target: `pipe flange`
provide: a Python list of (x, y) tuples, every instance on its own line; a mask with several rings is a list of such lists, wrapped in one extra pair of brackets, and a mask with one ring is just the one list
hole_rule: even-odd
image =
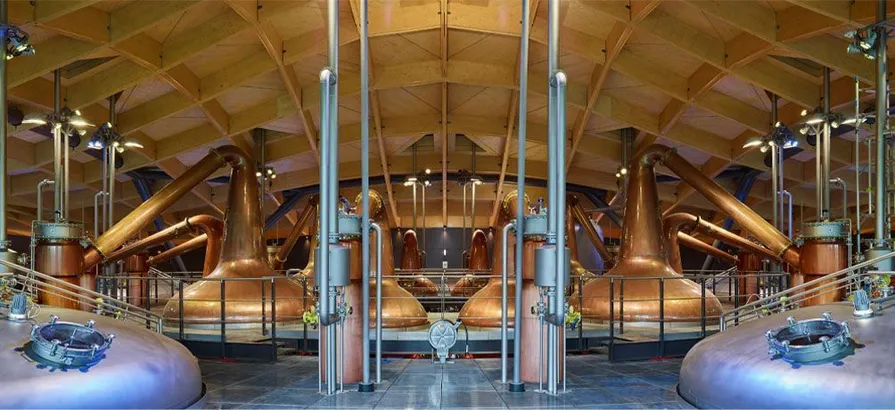
[(824, 312), (821, 318), (797, 321), (792, 317), (787, 317), (788, 325), (769, 331), (765, 335), (769, 346), (768, 353), (774, 359), (781, 358), (789, 363), (810, 364), (818, 364), (834, 362), (854, 353), (854, 346), (847, 321), (839, 322), (833, 321), (830, 312)]
[(837, 220), (839, 221), (806, 222), (802, 224), (800, 237), (804, 240), (814, 239), (827, 240), (835, 240), (847, 238), (849, 235), (849, 223), (844, 220)]
[(34, 221), (32, 225), (32, 234), (35, 240), (81, 240), (84, 236), (84, 230), (83, 225), (78, 223), (60, 222)]

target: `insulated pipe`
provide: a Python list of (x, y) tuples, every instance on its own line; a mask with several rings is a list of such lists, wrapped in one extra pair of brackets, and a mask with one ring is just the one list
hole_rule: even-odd
[[(515, 223), (511, 222), (503, 226), (502, 230), (501, 255), (502, 266), (501, 277), (502, 282), (501, 287), (502, 291), (501, 296), (501, 326), (500, 330), (501, 340), (501, 383), (507, 383), (507, 336), (508, 296), (507, 253), (509, 231), (513, 229)], [(519, 341), (519, 328), (514, 339)], [(521, 299), (521, 293), (515, 297)], [(521, 317), (521, 311), (515, 314)]]
[(376, 350), (375, 354), (376, 364), (376, 383), (381, 383), (382, 343), (382, 329), (383, 327), (382, 318), (382, 250), (383, 232), (381, 226), (376, 223), (371, 223), (371, 227), (376, 231), (377, 241), (377, 245), (376, 292)]
[(786, 262), (794, 266), (799, 266), (799, 252), (793, 247), (793, 243), (784, 235), (748, 206), (739, 201), (722, 187), (688, 162), (673, 149), (657, 144), (648, 147), (643, 151), (642, 158), (650, 158), (663, 164), (735, 221), (745, 230)]
[[(548, 7), (548, 134), (548, 223), (547, 243), (555, 246), (555, 252), (564, 252), (565, 237), (563, 232), (565, 215), (564, 198), (564, 178), (562, 174), (565, 168), (563, 159), (565, 131), (564, 105), (565, 75), (559, 71), (559, 17), (560, 7), (559, 0), (549, 0)], [(557, 253), (554, 274), (558, 276), (556, 286), (552, 291), (548, 291), (548, 313), (546, 319), (552, 325), (548, 326), (547, 345), (547, 390), (551, 395), (556, 393), (557, 368), (556, 341), (558, 327), (562, 325), (564, 314), (564, 289), (563, 282), (564, 276), (561, 272), (564, 266), (562, 259)]]
[[(886, 172), (886, 153), (885, 134), (888, 123), (887, 107), (888, 103), (887, 70), (887, 32), (888, 28), (884, 26), (875, 28), (878, 33), (876, 63), (876, 123), (877, 127), (876, 132), (875, 175), (876, 173), (875, 196), (874, 247), (883, 248), (887, 247), (886, 221), (887, 217), (885, 176)], [(877, 21), (881, 22), (886, 19), (886, 0), (878, 0), (877, 15)]]
[[(775, 228), (780, 229), (780, 217), (779, 194), (780, 188), (779, 184), (780, 180), (779, 175), (783, 174), (780, 166), (782, 163), (782, 147), (777, 145), (776, 141), (772, 141), (770, 148), (772, 164), (772, 209), (773, 207), (772, 218), (773, 224)], [(775, 93), (770, 96), (771, 104), (771, 127), (772, 133), (776, 133), (777, 113), (777, 97)]]
[(84, 257), (85, 271), (100, 262), (104, 256), (112, 252), (141, 230), (166, 209), (189, 192), (206, 178), (220, 168), (226, 165), (236, 168), (253, 165), (248, 153), (240, 148), (228, 145), (212, 149), (209, 154), (159, 191), (151, 198), (143, 203), (113, 226), (95, 241)]
[[(38, 183), (37, 188), (37, 206), (36, 217), (37, 221), (42, 221), (43, 201), (43, 188), (48, 185), (54, 185), (55, 183), (53, 180), (45, 179)], [(0, 57), (2, 57), (2, 53), (0, 53)], [(101, 191), (98, 195), (102, 195)], [(4, 0), (0, 0), (1, 1), (6, 1)]]
[(611, 261), (612, 257), (590, 220), (586, 215), (579, 202), (577, 196), (569, 194), (568, 197), (569, 206), (572, 216), (582, 228), (598, 252), (603, 261)]
[[(362, 269), (362, 300), (363, 342), (362, 347), (363, 369), (363, 378), (358, 391), (371, 392), (375, 389), (370, 381), (369, 355), (369, 333), (370, 329), (369, 316), (370, 305), (369, 300), (370, 254), (370, 238), (371, 222), (369, 212), (369, 116), (369, 41), (367, 16), (368, 12), (368, 5), (367, 0), (360, 0), (360, 66), (361, 88), (361, 151), (362, 195)], [(381, 316), (377, 310), (377, 318)], [(377, 299), (381, 298), (378, 293)]]
[[(62, 146), (60, 130), (61, 130), (61, 124), (54, 122), (49, 124), (52, 128), (54, 144), (54, 181), (57, 181), (54, 190), (54, 221), (59, 222), (63, 219), (63, 195), (65, 188), (65, 181), (62, 174)], [(54, 95), (53, 99), (54, 109), (54, 113), (57, 118), (61, 111), (61, 72), (57, 68), (54, 72)]]
[(205, 267), (204, 271), (210, 271), (214, 269), (220, 256), (221, 237), (223, 233), (223, 223), (220, 219), (207, 215), (197, 215), (190, 217), (163, 230), (110, 253), (105, 259), (106, 263), (112, 262), (123, 259), (191, 232), (201, 231), (206, 234), (207, 238), (212, 238), (207, 243), (208, 250), (206, 254)]
[(831, 216), (830, 183), (831, 155), (830, 147), (831, 145), (831, 124), (829, 119), (829, 115), (831, 110), (830, 91), (830, 77), (831, 71), (829, 67), (824, 67), (823, 78), (823, 107), (825, 116), (825, 120), (823, 124), (822, 163), (823, 164), (821, 178), (818, 180), (822, 189), (822, 195), (823, 203), (819, 204), (821, 211), (820, 213), (822, 220), (829, 220)]
[[(8, 186), (7, 167), (8, 169), (7, 152), (7, 137), (8, 111), (7, 88), (7, 52), (6, 48), (7, 34), (7, 30), (0, 30), (0, 44), (4, 45), (0, 49), (0, 107), (2, 123), (0, 127), (0, 172), (2, 172), (2, 178), (0, 178), (0, 252), (6, 252), (9, 246), (7, 230), (7, 200), (9, 191)], [(8, 23), (8, 0), (0, 0), (0, 23), (5, 27)], [(41, 212), (41, 208), (37, 208), (38, 216)], [(40, 189), (38, 189), (38, 197), (40, 197)]]
[[(529, 28), (530, 12), (528, 0), (522, 0), (522, 7), (519, 70), (519, 92), (517, 156), (517, 208), (519, 215), (516, 220), (516, 226), (517, 232), (524, 232), (526, 160), (525, 161), (527, 130), (527, 102), (529, 50), (529, 41), (530, 35)], [(509, 386), (510, 392), (524, 392), (524, 384), (521, 380), (521, 344), (522, 316), (523, 270), (524, 248), (523, 241), (517, 237), (515, 248), (515, 284), (514, 313), (514, 338), (513, 379)]]
[[(683, 232), (679, 232), (675, 237), (675, 242), (677, 242), (692, 249), (708, 254), (730, 264), (736, 264), (738, 260), (737, 257), (721, 250)], [(678, 266), (672, 266), (679, 274), (683, 270)], [(671, 247), (677, 244), (675, 243), (671, 243)]]
[(318, 196), (314, 195), (309, 199), (308, 203), (284, 241), (275, 257), (274, 263), (272, 267), (274, 271), (282, 270), (285, 262), (301, 235), (304, 228), (316, 215), (318, 200)]
[(327, 390), (329, 394), (335, 393), (336, 371), (336, 328), (331, 325), (335, 323), (330, 316), (334, 314), (335, 300), (330, 291), (329, 277), (331, 267), (329, 263), (329, 246), (338, 243), (338, 221), (337, 217), (338, 183), (338, 90), (339, 1), (335, 0), (327, 0), (328, 54), (328, 67), (321, 73), (321, 126), (326, 122), (325, 129), (321, 129), (321, 140), (326, 141), (325, 149), (321, 149), (321, 195), (320, 218), (326, 223), (322, 226), (319, 244), (321, 260), (317, 261), (320, 266), (320, 294), (322, 323), (327, 331), (326, 361)]
[(848, 219), (847, 206), (847, 185), (846, 181), (841, 178), (837, 177), (838, 178), (833, 178), (828, 181), (831, 185), (835, 184), (840, 186), (842, 189), (842, 210), (841, 219)]
[[(787, 198), (787, 227), (786, 233), (788, 238), (791, 239), (793, 234), (793, 204), (792, 195), (788, 190), (781, 191), (781, 196)], [(860, 232), (857, 234), (860, 235)]]

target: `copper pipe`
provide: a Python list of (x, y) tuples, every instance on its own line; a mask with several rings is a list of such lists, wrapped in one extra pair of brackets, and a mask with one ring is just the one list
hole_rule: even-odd
[[(239, 167), (245, 168), (247, 162), (254, 168), (250, 155), (240, 148), (228, 145), (210, 150), (209, 154), (142, 204), (94, 241), (84, 258), (84, 270), (88, 270), (98, 263), (107, 255), (119, 247), (149, 224), (152, 220), (220, 168), (228, 164), (235, 169)], [(238, 230), (247, 227), (243, 222)], [(234, 211), (241, 211), (245, 209), (234, 209)], [(249, 231), (240, 231), (244, 234)], [(234, 186), (232, 180), (230, 186)]]
[[(159, 264), (196, 249), (206, 246), (207, 240), (208, 239), (206, 235), (202, 234), (173, 247), (149, 258), (148, 263), (151, 265)], [(206, 267), (208, 264), (208, 259), (206, 256)], [(216, 260), (215, 263), (212, 267), (216, 266), (217, 262)], [(206, 273), (210, 273), (209, 269)]]
[[(568, 193), (567, 198), (568, 207), (570, 208), (571, 215), (578, 223), (582, 228), (598, 252), (603, 261), (612, 261), (612, 256), (599, 236), (591, 221), (584, 212), (577, 196)], [(570, 237), (574, 235), (574, 231), (569, 232)]]
[[(677, 212), (666, 216), (663, 221), (665, 239), (668, 244), (668, 261), (677, 272), (681, 272), (681, 262), (679, 248), (675, 243), (679, 237), (678, 232), (684, 231), (688, 233), (695, 231), (742, 250), (766, 256), (777, 262), (781, 261), (775, 253), (753, 242), (689, 213)], [(683, 243), (689, 247), (732, 263), (727, 252), (713, 252), (702, 246), (691, 242), (690, 245)]]
[[(201, 231), (207, 235), (218, 239), (219, 241), (223, 231), (223, 224), (221, 220), (212, 216), (203, 214), (189, 217), (156, 233), (110, 253), (103, 262), (108, 263), (127, 258), (132, 255), (139, 253), (191, 232)], [(212, 259), (216, 260), (218, 255), (212, 255)], [(218, 245), (215, 253), (219, 254), (219, 247)], [(213, 246), (208, 249), (216, 248)]]
[[(255, 325), (270, 317), (272, 311), (271, 294), (271, 280), (259, 280), (276, 276), (268, 262), (263, 237), (263, 213), (260, 206), (259, 188), (254, 161), (241, 149), (233, 147), (222, 147), (215, 151), (217, 156), (227, 161), (231, 166), (224, 231), (219, 262), (207, 279), (190, 285), (184, 292), (182, 302), (177, 294), (169, 300), (164, 309), (164, 317), (170, 320), (182, 317), (185, 323), (207, 325), (219, 324), (222, 315), (230, 327), (235, 324)], [(298, 322), (304, 309), (304, 289), (298, 282), (284, 278), (276, 281), (276, 317), (279, 322)], [(259, 279), (255, 280), (231, 280), (227, 279)], [(227, 303), (222, 307), (222, 298)], [(179, 311), (182, 303), (183, 311)]]
[[(583, 287), (581, 299), (583, 303), (578, 309), (586, 319), (608, 320), (611, 309), (614, 313), (615, 318), (627, 321), (699, 321), (703, 316), (703, 305), (706, 318), (717, 317), (721, 312), (720, 301), (710, 292), (706, 291), (704, 305), (702, 299), (703, 289), (693, 281), (683, 278), (669, 265), (666, 254), (666, 241), (662, 239), (663, 229), (654, 166), (668, 154), (674, 153), (663, 147), (653, 145), (634, 161), (628, 175), (627, 197), (620, 252), (615, 266), (603, 277), (591, 281)], [(624, 314), (620, 314), (621, 283), (624, 283)], [(574, 294), (569, 300), (573, 304), (578, 304), (579, 296)]]
[[(791, 240), (775, 228), (756, 212), (741, 202), (714, 181), (688, 162), (673, 149), (656, 144), (645, 148), (642, 158), (653, 158), (663, 164), (705, 197), (736, 222), (741, 227), (774, 252), (776, 256), (793, 266), (799, 266), (799, 251), (794, 248)], [(628, 192), (629, 197), (634, 193)]]
[[(731, 254), (704, 242), (684, 232), (677, 232), (673, 240), (668, 240), (669, 252), (669, 262), (676, 272), (682, 273), (682, 269), (679, 249), (679, 244), (695, 250), (712, 256), (724, 262), (731, 264), (736, 264), (738, 260), (737, 256)], [(672, 255), (676, 255), (676, 258), (672, 258)]]
[(310, 197), (304, 209), (276, 255), (272, 266), (274, 270), (282, 270), (285, 262), (298, 240), (302, 235), (303, 230), (309, 221), (316, 219), (318, 198), (317, 194)]

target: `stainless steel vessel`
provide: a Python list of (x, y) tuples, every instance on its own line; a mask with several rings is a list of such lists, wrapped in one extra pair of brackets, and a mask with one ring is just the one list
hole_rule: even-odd
[(172, 339), (130, 323), (81, 311), (42, 306), (41, 312), (31, 321), (36, 324), (47, 323), (54, 314), (61, 321), (80, 323), (95, 321), (94, 328), (107, 335), (114, 334), (115, 339), (104, 358), (84, 372), (76, 370), (50, 372), (48, 368), (40, 369), (14, 348), (23, 347), (30, 339), (32, 322), (14, 322), (0, 319), (0, 362), (3, 372), (3, 382), (0, 386), (0, 408), (203, 408), (205, 401), (201, 372), (196, 359), (186, 348)]
[[(891, 303), (873, 317), (860, 319), (853, 316), (854, 307), (849, 302), (813, 306), (777, 314), (747, 322), (710, 337), (697, 344), (684, 359), (677, 390), (684, 399), (699, 408), (891, 408), (895, 402), (895, 368), (892, 357), (895, 346), (895, 313)], [(776, 330), (789, 325), (788, 316), (797, 321), (822, 318), (823, 312), (829, 312), (833, 323), (846, 322), (853, 348), (838, 357), (806, 364), (784, 358), (773, 359), (769, 354), (769, 330), (774, 336)], [(814, 346), (823, 348), (820, 337), (815, 335), (800, 341), (795, 340), (790, 343), (793, 349)]]

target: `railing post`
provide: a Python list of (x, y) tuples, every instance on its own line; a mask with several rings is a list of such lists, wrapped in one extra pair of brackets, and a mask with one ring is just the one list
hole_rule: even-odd
[(266, 303), (265, 296), (264, 283), (262, 280), (261, 285), (261, 319), (262, 331), (262, 335), (266, 334), (267, 325), (266, 324), (266, 310), (265, 301)]
[(614, 345), (614, 326), (615, 322), (614, 305), (614, 291), (615, 285), (614, 278), (610, 276), (609, 281), (609, 321), (610, 319), (609, 328), (609, 352), (610, 360), (612, 360), (612, 353)]
[(183, 315), (184, 301), (183, 297), (184, 295), (183, 278), (178, 283), (179, 301), (178, 299), (179, 310), (178, 308), (179, 314), (179, 340), (183, 341), (184, 337), (184, 326)]
[[(276, 297), (275, 288), (276, 278), (272, 278), (271, 281), (271, 339), (273, 356), (273, 360), (276, 361), (278, 356), (276, 338)], [(262, 286), (263, 289), (263, 283)]]
[(659, 350), (659, 357), (664, 357), (665, 325), (665, 310), (664, 306), (665, 292), (665, 285), (664, 278), (659, 278), (659, 320), (660, 318), (659, 327), (659, 342), (658, 346)]
[(624, 287), (625, 281), (623, 278), (620, 282), (620, 291), (619, 300), (620, 304), (619, 309), (619, 314), (620, 318), (619, 325), (619, 334), (624, 334)]
[[(581, 319), (579, 324), (578, 333), (578, 349), (580, 353), (583, 353), (585, 350), (583, 343), (583, 335), (584, 315), (581, 315)], [(578, 279), (579, 295), (579, 311), (583, 305), (583, 277), (579, 275)], [(582, 312), (578, 312), (579, 314)]]
[(707, 315), (706, 306), (706, 278), (703, 276), (701, 280), (701, 333), (702, 337), (706, 337), (706, 324), (707, 320), (706, 315)]
[(226, 359), (226, 340), (225, 311), (226, 307), (225, 296), (225, 280), (221, 279), (220, 282), (220, 328), (221, 350), (221, 357)]

